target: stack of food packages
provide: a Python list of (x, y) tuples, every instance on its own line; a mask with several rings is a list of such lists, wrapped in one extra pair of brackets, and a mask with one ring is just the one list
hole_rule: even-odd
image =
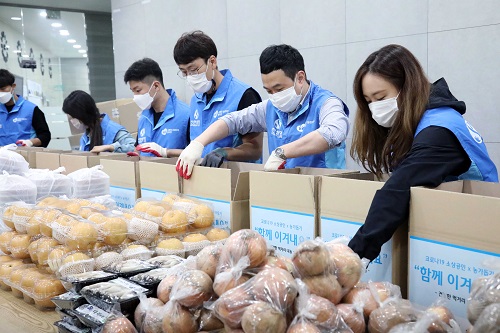
[[(207, 245), (223, 242), (229, 235), (226, 230), (211, 228), (214, 218), (213, 209), (205, 204), (175, 195), (168, 195), (163, 201), (139, 200), (135, 208), (127, 211), (116, 210), (116, 204), (107, 196), (88, 200), (47, 197), (34, 204), (15, 202), (3, 205), (1, 219), (9, 230), (0, 233), (0, 250), (7, 255), (0, 256), (0, 286), (42, 309), (52, 309), (56, 306), (51, 299), (66, 292), (75, 289), (75, 284), (80, 286), (94, 282), (111, 280), (110, 284), (117, 283), (122, 291), (132, 286), (138, 289), (121, 297), (133, 296), (132, 313), (138, 303), (137, 291), (145, 289), (130, 281), (126, 286), (120, 285), (124, 277), (136, 276), (136, 282), (150, 288), (161, 281), (165, 268), (183, 261), (185, 256), (196, 254)], [(145, 271), (150, 275), (136, 275)]]

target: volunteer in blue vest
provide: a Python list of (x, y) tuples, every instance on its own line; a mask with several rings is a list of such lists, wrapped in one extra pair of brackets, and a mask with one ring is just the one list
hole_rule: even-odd
[(70, 93), (63, 103), (63, 111), (68, 115), (73, 126), (78, 129), (85, 128), (85, 132), (80, 139), (80, 151), (89, 151), (94, 153), (107, 152), (127, 153), (135, 149), (134, 145), (135, 141), (128, 131), (122, 126), (114, 122), (105, 114), (100, 113), (93, 98), (87, 93), (81, 90), (77, 90)]
[(124, 80), (129, 86), (134, 95), (133, 99), (142, 111), (143, 110), (139, 118), (138, 128), (137, 145), (136, 150), (143, 156), (172, 157), (178, 157), (182, 149), (186, 147), (189, 142), (189, 108), (186, 103), (178, 99), (173, 89), (164, 89), (163, 76), (159, 63), (149, 58), (144, 58), (133, 63), (127, 70), (124, 76)]
[(328, 154), (336, 147), (344, 142), (349, 128), (348, 109), (341, 99), (307, 79), (303, 58), (296, 49), (288, 45), (273, 45), (265, 49), (260, 57), (261, 78), (265, 89), (269, 95), (269, 99), (237, 112), (230, 113), (216, 122), (192, 141), (179, 157), (178, 164), (179, 173), (185, 177), (189, 177), (195, 164), (199, 162), (204, 146), (234, 133), (267, 132), (270, 155), (264, 167), (265, 170), (299, 167), (328, 167)]
[(43, 112), (34, 104), (26, 100), (21, 96), (15, 93), (16, 85), (14, 75), (5, 69), (0, 69), (0, 146), (3, 146), (15, 143), (22, 146), (33, 147), (47, 147), (51, 139), (51, 134)]
[[(201, 31), (193, 31), (182, 35), (178, 40), (173, 51), (174, 59), (179, 68), (178, 76), (187, 80), (187, 84), (195, 91), (190, 103), (190, 139), (192, 140), (197, 137), (213, 123), (222, 117), (232, 112), (243, 109), (253, 104), (261, 102), (260, 95), (253, 88), (234, 77), (229, 69), (219, 70), (218, 66), (216, 45), (210, 37)], [(262, 153), (262, 145), (263, 135), (259, 133), (252, 133), (248, 132), (243, 135), (236, 133), (231, 133), (205, 146), (202, 151), (202, 157), (205, 157), (201, 163), (202, 166), (219, 167), (224, 160), (250, 162), (260, 161)]]
[(456, 99), (450, 91), (444, 77), (430, 84), (420, 64), (411, 52), (399, 45), (387, 45), (369, 56), (358, 70), (354, 79), (353, 89), (358, 108), (355, 121), (351, 153), (366, 169), (380, 176), (384, 173), (393, 173), (381, 189), (376, 192), (364, 224), (350, 241), (349, 246), (362, 257), (372, 260), (378, 256), (382, 245), (390, 239), (397, 228), (406, 222), (408, 217), (411, 186), (424, 186), (435, 187), (447, 180), (468, 179), (492, 182), (498, 182), (497, 169), (488, 155), (482, 136), (462, 117), (466, 110), (465, 103)]

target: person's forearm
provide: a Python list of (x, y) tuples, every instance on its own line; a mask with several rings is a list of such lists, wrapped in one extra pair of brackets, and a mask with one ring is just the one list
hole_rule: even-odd
[(227, 154), (227, 160), (233, 161), (246, 162), (251, 161), (255, 161), (260, 159), (262, 155), (262, 151), (263, 133), (249, 133), (242, 137), (243, 142), (240, 146), (232, 148), (224, 148)]
[(198, 136), (195, 140), (205, 146), (213, 142), (223, 139), (229, 135), (229, 129), (226, 123), (221, 120), (217, 120), (205, 130), (202, 134)]
[(32, 142), (34, 147), (40, 147), (42, 144), (41, 140), (37, 138), (30, 139)]
[(287, 158), (294, 158), (304, 156), (319, 154), (324, 152), (329, 149), (328, 143), (318, 131), (314, 131), (297, 140), (287, 144), (280, 147), (282, 147)]

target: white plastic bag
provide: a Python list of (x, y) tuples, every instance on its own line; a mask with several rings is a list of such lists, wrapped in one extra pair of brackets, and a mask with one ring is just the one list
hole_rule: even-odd
[(74, 189), (72, 197), (77, 198), (88, 198), (106, 195), (110, 193), (110, 178), (106, 173), (102, 171), (103, 167), (100, 165), (90, 168), (85, 168), (72, 172), (67, 176), (72, 180)]
[(11, 174), (23, 175), (24, 173), (28, 171), (29, 167), (29, 163), (25, 160), (23, 156), (13, 151), (17, 149), (17, 147), (15, 144), (11, 144), (0, 148), (0, 172), (5, 171)]
[(52, 171), (47, 169), (30, 169), (24, 175), (35, 184), (37, 188), (37, 200), (43, 198), (47, 196), (57, 196), (55, 197), (64, 196), (71, 197), (73, 190), (73, 184), (71, 180), (67, 175), (60, 174), (65, 171), (65, 167), (61, 167), (57, 169)]
[(18, 175), (11, 175), (4, 171), (0, 178), (0, 204), (4, 204), (9, 202), (20, 201), (31, 204), (35, 203), (37, 195), (37, 189), (35, 184), (26, 178)]

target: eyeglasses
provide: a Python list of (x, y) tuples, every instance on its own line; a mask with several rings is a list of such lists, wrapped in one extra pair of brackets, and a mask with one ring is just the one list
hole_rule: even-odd
[(208, 65), (205, 63), (194, 70), (189, 71), (179, 70), (177, 73), (178, 76), (183, 79), (186, 79), (187, 76), (195, 75), (200, 74), (199, 71), (204, 65)]

